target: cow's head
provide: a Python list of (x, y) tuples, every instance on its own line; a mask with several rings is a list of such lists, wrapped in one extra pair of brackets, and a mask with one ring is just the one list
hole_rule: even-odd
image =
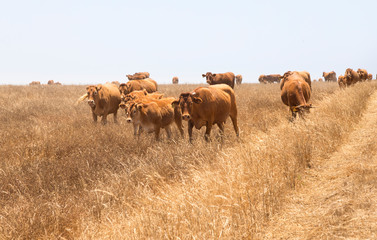
[(119, 85), (119, 89), (118, 87), (122, 100), (128, 93), (129, 95), (129, 84), (127, 83), (123, 83)]
[(206, 78), (206, 81), (208, 84), (212, 84), (216, 76), (216, 74), (212, 74), (211, 72), (207, 72), (206, 74), (201, 74), (203, 75), (201, 76)]
[(102, 85), (100, 84), (96, 86), (92, 85), (91, 85), (86, 88), (87, 92), (87, 96), (88, 100), (87, 103), (88, 101), (89, 106), (94, 107), (95, 107), (96, 103), (99, 99), (99, 92), (102, 88)]
[(182, 119), (185, 120), (189, 120), (191, 117), (193, 106), (195, 104), (199, 104), (203, 102), (203, 101), (200, 97), (199, 98), (195, 92), (191, 93), (182, 93), (179, 98), (180, 99), (172, 102), (172, 108), (179, 107), (182, 113)]
[(311, 103), (309, 104), (305, 104), (297, 106), (291, 108), (292, 112), (293, 112), (297, 113), (296, 112), (300, 114), (305, 114), (310, 113), (310, 109), (313, 108), (314, 108)]
[(126, 76), (129, 80), (133, 80), (133, 78), (134, 80), (133, 75), (126, 75)]
[(126, 119), (127, 123), (131, 123), (137, 118), (138, 112), (138, 108), (137, 106), (138, 104), (134, 102), (130, 102), (127, 106), (125, 113), (126, 111)]

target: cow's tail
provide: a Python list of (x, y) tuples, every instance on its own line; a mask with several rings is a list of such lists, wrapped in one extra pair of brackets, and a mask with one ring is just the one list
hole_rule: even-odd
[(85, 100), (87, 97), (88, 99), (88, 94), (86, 93), (83, 95), (76, 101), (75, 106), (76, 106), (81, 102)]

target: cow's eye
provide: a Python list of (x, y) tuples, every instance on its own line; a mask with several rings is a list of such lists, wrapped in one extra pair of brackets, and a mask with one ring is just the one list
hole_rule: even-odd
[(96, 95), (97, 94), (96, 90), (94, 93), (93, 91), (93, 95)]
[(133, 110), (134, 115), (136, 112), (136, 110)]

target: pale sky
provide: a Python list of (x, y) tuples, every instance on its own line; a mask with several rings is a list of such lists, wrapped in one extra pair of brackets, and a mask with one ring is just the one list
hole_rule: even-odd
[(0, 84), (27, 84), (32, 81), (44, 83), (51, 79), (66, 84), (93, 84), (111, 81), (127, 82), (125, 75), (147, 70), (158, 83), (171, 83), (172, 76), (178, 76), (181, 83), (205, 83), (200, 74), (207, 72), (221, 73), (229, 71), (243, 75), (244, 82), (255, 83), (260, 74), (284, 73), (289, 70), (306, 70), (311, 73), (312, 79), (321, 77), (323, 71), (336, 71), (338, 75), (343, 74), (346, 68), (364, 68), (375, 75), (377, 70), (377, 0), (359, 0), (355, 1), (339, 0), (325, 0), (307, 1), (301, 0), (221, 1), (192, 0), (188, 1), (116, 0), (0, 0)]

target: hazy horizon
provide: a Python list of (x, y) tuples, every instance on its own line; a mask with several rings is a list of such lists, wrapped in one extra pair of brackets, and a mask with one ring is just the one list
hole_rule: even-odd
[(51, 79), (66, 84), (92, 84), (110, 81), (127, 82), (125, 75), (141, 71), (148, 71), (153, 79), (162, 84), (171, 83), (172, 76), (178, 76), (181, 83), (205, 83), (200, 74), (210, 71), (217, 73), (230, 71), (243, 75), (244, 82), (252, 83), (257, 82), (259, 74), (283, 73), (288, 70), (305, 70), (310, 72), (313, 80), (322, 77), (322, 72), (334, 70), (338, 75), (343, 74), (346, 68), (365, 68), (375, 76), (377, 72), (373, 58), (377, 51), (377, 22), (374, 16), (377, 6), (377, 1), (301, 1), (192, 1), (188, 2), (166, 1), (61, 1), (8, 1), (0, 4), (0, 26), (2, 30), (0, 45), (0, 84), (27, 84), (32, 81), (44, 83)]

